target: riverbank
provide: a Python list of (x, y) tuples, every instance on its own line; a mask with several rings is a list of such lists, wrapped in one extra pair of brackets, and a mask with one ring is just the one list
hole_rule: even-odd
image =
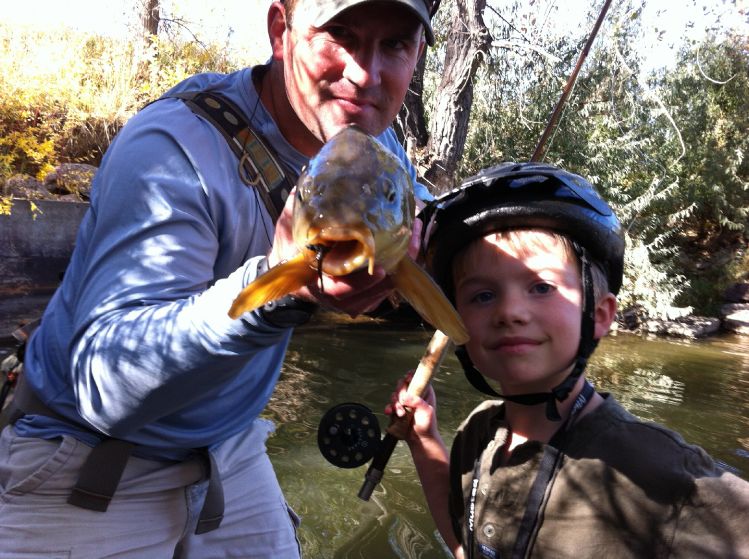
[[(61, 164), (41, 182), (29, 176), (14, 176), (3, 185), (0, 200), (0, 237), (7, 241), (0, 248), (0, 340), (9, 340), (14, 329), (40, 316), (62, 275), (73, 248), (78, 225), (86, 210), (91, 182), (97, 167), (81, 164)], [(656, 319), (645, 316), (639, 308), (626, 309), (619, 313), (614, 329), (630, 333), (689, 339), (707, 338), (725, 332), (749, 336), (749, 272), (742, 280), (730, 286), (724, 291), (718, 316), (704, 316), (690, 315), (671, 320)], [(386, 304), (364, 320), (383, 320), (396, 324), (402, 322), (420, 324), (422, 320), (404, 303), (397, 310)], [(326, 318), (345, 324), (350, 323), (350, 317), (332, 315)]]

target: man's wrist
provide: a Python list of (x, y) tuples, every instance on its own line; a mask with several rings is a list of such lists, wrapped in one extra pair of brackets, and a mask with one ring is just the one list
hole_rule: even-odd
[[(258, 315), (271, 325), (283, 328), (290, 328), (302, 325), (308, 322), (318, 307), (316, 303), (298, 298), (289, 294), (279, 299), (268, 302), (257, 310)], [(257, 269), (257, 278), (269, 270), (267, 257), (258, 262)]]

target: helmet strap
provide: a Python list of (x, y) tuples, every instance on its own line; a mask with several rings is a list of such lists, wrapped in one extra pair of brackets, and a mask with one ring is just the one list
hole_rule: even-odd
[(457, 347), (455, 353), (464, 370), (467, 379), (471, 385), (482, 393), (523, 405), (536, 405), (546, 402), (546, 418), (552, 421), (561, 421), (561, 417), (558, 411), (556, 403), (566, 400), (587, 365), (588, 359), (597, 345), (594, 335), (595, 322), (594, 318), (595, 308), (595, 302), (591, 266), (587, 251), (576, 243), (572, 244), (579, 258), (581, 266), (583, 301), (580, 342), (572, 371), (561, 383), (546, 393), (535, 393), (516, 395), (502, 395), (495, 391), (473, 364), (464, 346)]

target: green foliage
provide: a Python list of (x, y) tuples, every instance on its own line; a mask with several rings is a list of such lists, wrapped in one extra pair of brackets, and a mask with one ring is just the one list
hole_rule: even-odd
[[(628, 244), (624, 286), (620, 295), (621, 308), (634, 307), (652, 317), (671, 318), (693, 311), (714, 312), (724, 286), (738, 275), (731, 253), (746, 245), (749, 228), (749, 192), (747, 152), (749, 145), (749, 54), (745, 38), (734, 37), (719, 45), (712, 39), (683, 51), (676, 69), (644, 77), (640, 69), (640, 6), (628, 1), (612, 5), (607, 18), (606, 32), (600, 32), (570, 95), (557, 128), (548, 145), (545, 159), (589, 178), (612, 205), (627, 230)], [(465, 153), (460, 170), (461, 178), (502, 160), (528, 161), (573, 69), (599, 7), (572, 33), (560, 34), (553, 28), (554, 14), (545, 3), (522, 3), (504, 2), (491, 27), (495, 47), (478, 81)], [(696, 243), (700, 250), (701, 266), (694, 267)]]
[(725, 230), (749, 235), (749, 161), (746, 157), (749, 151), (749, 50), (740, 37), (733, 37), (722, 44), (709, 40), (681, 53), (676, 72), (665, 77), (663, 81), (667, 101), (680, 125), (681, 134), (686, 148), (674, 172), (682, 179), (682, 187), (673, 203), (682, 205), (690, 201), (696, 203), (694, 236), (703, 241), (713, 239)]

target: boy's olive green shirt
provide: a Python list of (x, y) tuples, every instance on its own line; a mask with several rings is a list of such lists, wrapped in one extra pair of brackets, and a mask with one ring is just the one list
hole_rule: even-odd
[[(659, 425), (641, 421), (627, 411), (609, 395), (603, 404), (580, 420), (566, 433), (560, 456), (555, 448), (532, 440), (514, 449), (508, 464), (499, 466), (497, 452), (509, 435), (502, 403), (490, 400), (477, 407), (459, 429), (451, 450), (451, 512), (457, 533), (464, 545), (473, 541), (473, 557), (508, 558), (512, 557), (637, 558), (749, 557), (749, 483), (721, 469), (701, 448), (686, 444), (679, 435)], [(468, 529), (473, 481), (478, 479), (473, 507), (473, 534)], [(543, 463), (552, 474), (539, 480), (531, 491)], [(477, 457), (481, 456), (480, 468), (474, 473)], [(536, 495), (538, 506), (527, 506)]]

